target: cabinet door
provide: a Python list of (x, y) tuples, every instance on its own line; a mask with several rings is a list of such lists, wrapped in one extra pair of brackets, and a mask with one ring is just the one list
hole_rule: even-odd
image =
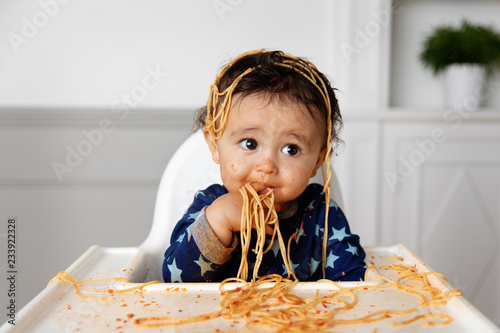
[(383, 143), (384, 150), (382, 168), (382, 240), (383, 244), (404, 243), (413, 249), (435, 270), (445, 274), (451, 283), (462, 290), (469, 301), (473, 302), (481, 311), (494, 320), (497, 315), (494, 311), (499, 308), (500, 292), (498, 285), (500, 278), (499, 242), (500, 234), (500, 123), (470, 122), (451, 127), (443, 121), (414, 123), (388, 123), (385, 127)]

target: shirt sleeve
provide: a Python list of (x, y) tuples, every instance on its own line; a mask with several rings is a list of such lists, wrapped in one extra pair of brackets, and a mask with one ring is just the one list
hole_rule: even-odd
[(339, 206), (332, 200), (330, 200), (329, 215), (328, 232), (326, 236), (328, 237), (327, 248), (326, 267), (325, 274), (327, 279), (338, 281), (363, 281), (366, 268), (364, 260), (366, 255), (360, 244), (360, 240), (359, 236), (351, 233), (346, 217)]
[(208, 222), (205, 216), (205, 208), (213, 202), (219, 195), (225, 193), (213, 193), (209, 189), (199, 192), (195, 195), (195, 199), (175, 228), (172, 234), (170, 247), (166, 250), (162, 268), (163, 278), (165, 282), (205, 282), (218, 280), (219, 275), (224, 269), (237, 243), (235, 237), (229, 249), (224, 247), (215, 235)]

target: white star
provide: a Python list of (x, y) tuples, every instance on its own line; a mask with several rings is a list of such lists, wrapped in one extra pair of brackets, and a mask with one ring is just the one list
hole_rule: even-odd
[(184, 240), (185, 233), (183, 233), (178, 237), (177, 242), (182, 243), (183, 238)]
[(189, 217), (187, 218), (195, 220), (200, 213), (202, 211), (199, 211), (189, 214)]
[(178, 268), (174, 257), (174, 259), (171, 265), (167, 265), (168, 268), (171, 274), (171, 282), (182, 282), (181, 276), (182, 272), (182, 270)]
[(312, 256), (310, 259), (310, 263), (309, 263), (311, 274), (313, 274), (317, 269), (318, 268), (321, 261), (319, 261), (315, 260)]
[(338, 211), (340, 207), (338, 205), (333, 199), (330, 199), (329, 207), (332, 208), (330, 207), (335, 207), (337, 211)]
[(343, 227), (343, 228), (338, 230), (333, 227), (332, 226), (333, 231), (333, 235), (328, 239), (331, 240), (337, 239), (338, 241), (342, 241), (348, 234), (345, 233), (345, 229), (347, 228)]
[(306, 209), (313, 210), (314, 208), (314, 206), (313, 205), (316, 200), (313, 200), (308, 206)]
[(186, 230), (187, 235), (188, 239), (188, 242), (190, 242), (192, 234), (191, 233), (190, 227), (192, 226), (189, 226)]
[(195, 199), (197, 199), (199, 195), (206, 196), (205, 193), (204, 193), (201, 191), (197, 191), (195, 194)]
[(315, 232), (314, 234), (318, 237), (320, 237), (320, 231), (323, 232), (324, 228), (323, 228), (318, 224), (316, 224), (315, 228)]
[(207, 271), (211, 271), (212, 270), (211, 265), (211, 263), (204, 260), (202, 255), (200, 255), (199, 260), (195, 261), (195, 263), (199, 265), (201, 269), (201, 275), (203, 276)]
[(352, 246), (349, 242), (348, 244), (348, 248), (344, 251), (350, 252), (353, 255), (358, 255), (358, 248), (356, 246)]
[(273, 252), (275, 257), (279, 256), (278, 255), (278, 251), (279, 253), (280, 247), (279, 242), (277, 238), (275, 238), (274, 242), (271, 248), (271, 249)]
[(296, 242), (298, 245), (299, 240), (301, 236), (306, 236), (305, 232), (303, 228), (304, 221), (303, 220), (300, 228), (298, 231), (298, 233), (296, 237)]
[(341, 257), (335, 255), (332, 253), (330, 253), (327, 257), (326, 266), (334, 268), (334, 262)]
[[(292, 270), (295, 272), (296, 267), (300, 266), (300, 264), (293, 264), (293, 262), (291, 262)], [(284, 275), (287, 274), (287, 269), (285, 265), (284, 264), (282, 265), (283, 269)], [(291, 272), (290, 273), (291, 275)]]

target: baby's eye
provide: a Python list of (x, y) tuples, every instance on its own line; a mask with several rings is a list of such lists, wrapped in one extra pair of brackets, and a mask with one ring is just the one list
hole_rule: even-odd
[(241, 141), (240, 144), (241, 147), (246, 150), (255, 150), (258, 146), (256, 140), (252, 139), (245, 139)]
[(290, 145), (286, 145), (282, 150), (283, 153), (290, 156), (294, 156), (298, 154), (300, 151), (299, 147), (298, 146), (293, 144), (288, 144)]

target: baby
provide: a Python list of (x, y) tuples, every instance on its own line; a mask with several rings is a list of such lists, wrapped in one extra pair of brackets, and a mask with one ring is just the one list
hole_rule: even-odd
[[(358, 236), (351, 234), (346, 218), (336, 203), (329, 199), (329, 186), (308, 183), (324, 162), (329, 160), (333, 144), (341, 141), (338, 134), (342, 121), (335, 93), (325, 76), (310, 62), (279, 51), (258, 50), (245, 53), (232, 61), (223, 68), (211, 88), (211, 93), (207, 106), (199, 110), (197, 116), (198, 128), (202, 128), (214, 162), (219, 164), (223, 185), (216, 184), (196, 193), (193, 203), (176, 226), (171, 237), (171, 244), (164, 255), (163, 274), (165, 282), (214, 282), (237, 276), (242, 250), (238, 240), (240, 231), (243, 199), (238, 189), (249, 183), (259, 195), (273, 190), (280, 231), (285, 243), (292, 237), (289, 254), (295, 274), (300, 281), (315, 281), (324, 277), (331, 280), (362, 280), (366, 267), (364, 263), (365, 253), (360, 245)], [(257, 275), (278, 274), (288, 276), (277, 239), (264, 255)], [(247, 258), (251, 272), (256, 260), (255, 253), (250, 251)], [(327, 228), (325, 232), (325, 216), (328, 212)], [(326, 261), (322, 268), (322, 257)], [(266, 233), (272, 233), (269, 226)]]

